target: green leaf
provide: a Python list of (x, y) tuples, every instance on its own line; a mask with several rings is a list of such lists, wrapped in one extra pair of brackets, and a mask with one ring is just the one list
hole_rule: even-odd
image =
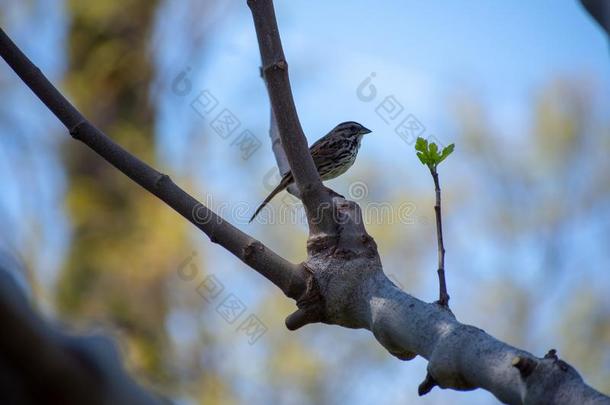
[(434, 143), (430, 143), (429, 146), (429, 157), (431, 161), (431, 163), (438, 163), (440, 156), (438, 153), (438, 146)]
[(455, 144), (451, 144), (444, 148), (438, 161), (438, 163), (442, 162), (445, 158), (449, 156), (454, 150)]
[(416, 150), (421, 152), (423, 153), (427, 153), (428, 147), (428, 141), (421, 137), (418, 137), (416, 141), (415, 148)]
[(440, 163), (454, 151), (455, 144), (451, 144), (444, 148), (439, 153), (439, 147), (436, 143), (432, 142), (430, 143), (425, 139), (419, 136), (416, 141), (415, 148), (417, 152), (417, 155), (422, 164), (429, 166), (429, 168), (435, 170), (437, 165)]
[(425, 165), (429, 164), (428, 143), (424, 138), (418, 137), (416, 141), (415, 148), (417, 152), (417, 155), (420, 161)]

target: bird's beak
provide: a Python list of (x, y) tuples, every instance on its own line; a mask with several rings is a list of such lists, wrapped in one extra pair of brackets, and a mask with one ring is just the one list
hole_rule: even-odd
[(364, 127), (362, 127), (360, 131), (360, 134), (364, 135), (365, 134), (371, 133), (372, 131)]

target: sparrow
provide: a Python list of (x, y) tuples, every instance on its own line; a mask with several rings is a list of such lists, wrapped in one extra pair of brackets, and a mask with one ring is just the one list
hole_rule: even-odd
[[(356, 159), (363, 135), (370, 133), (371, 131), (359, 123), (352, 121), (348, 121), (339, 124), (335, 127), (327, 134), (314, 143), (309, 149), (311, 155), (317, 170), (322, 181), (333, 179), (346, 172), (354, 163)], [(279, 184), (264, 200), (252, 216), (248, 222), (252, 222), (259, 213), (272, 199), (276, 195), (294, 183), (294, 178), (291, 171), (287, 171), (283, 176)]]

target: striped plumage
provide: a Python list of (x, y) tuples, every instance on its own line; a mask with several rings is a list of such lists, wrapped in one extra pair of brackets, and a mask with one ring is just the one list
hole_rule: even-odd
[[(314, 143), (309, 149), (316, 167), (320, 176), (323, 181), (332, 179), (344, 173), (352, 166), (356, 159), (362, 136), (372, 132), (360, 124), (349, 120), (338, 125), (326, 135)], [(250, 219), (250, 223), (271, 199), (280, 192), (286, 189), (294, 180), (290, 171), (282, 177), (279, 185), (267, 196)]]

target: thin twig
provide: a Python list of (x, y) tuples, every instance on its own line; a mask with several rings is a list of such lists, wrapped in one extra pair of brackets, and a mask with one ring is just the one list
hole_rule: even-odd
[(436, 199), (434, 207), (435, 211), (437, 235), (438, 255), (438, 269), (437, 271), (439, 279), (439, 306), (448, 307), (449, 298), (446, 285), (444, 265), (445, 251), (443, 239), (441, 205), (441, 192), (438, 173), (435, 166), (431, 166), (430, 169), (434, 182), (435, 188), (435, 195)]

